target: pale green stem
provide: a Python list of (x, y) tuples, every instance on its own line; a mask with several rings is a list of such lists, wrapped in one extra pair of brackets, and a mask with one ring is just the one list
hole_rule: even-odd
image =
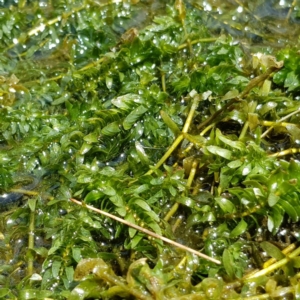
[(300, 255), (300, 247), (299, 247), (289, 255), (281, 260), (271, 265), (270, 266), (255, 273), (251, 276), (246, 279), (246, 280), (250, 280), (257, 277), (266, 275), (283, 266), (287, 264), (290, 260), (292, 258), (296, 257)]
[(168, 222), (173, 215), (175, 214), (179, 207), (179, 203), (177, 202), (176, 201), (170, 210), (169, 210), (167, 214), (164, 218), (164, 221)]
[(163, 92), (166, 92), (166, 84), (165, 77), (165, 73), (162, 73), (161, 77), (162, 87)]
[(291, 148), (289, 149), (288, 149), (278, 152), (268, 155), (270, 157), (280, 157), (292, 154), (295, 154), (300, 152), (300, 149), (296, 148)]
[(217, 124), (215, 123), (213, 123), (211, 124), (204, 128), (205, 129), (201, 131), (200, 136), (204, 136), (206, 133), (207, 132), (211, 129)]
[[(291, 113), (285, 116), (279, 120), (275, 122), (274, 122), (273, 126), (272, 126), (265, 131), (261, 136), (261, 138), (265, 137), (274, 127), (275, 126), (277, 126), (281, 124), (279, 123), (283, 124), (283, 121), (284, 121), (294, 115), (298, 113), (299, 113), (300, 109), (300, 106), (298, 109)], [(267, 126), (271, 126), (269, 125), (267, 125), (263, 124), (263, 125)], [(264, 123), (266, 122), (268, 121), (264, 121)], [(283, 126), (285, 125), (281, 125)]]
[[(28, 235), (28, 248), (29, 250), (33, 250), (34, 248), (34, 240), (35, 222), (35, 209), (36, 199), (34, 199), (34, 207), (30, 212), (29, 228), (27, 229), (29, 230)], [(29, 276), (33, 274), (33, 265), (34, 259), (33, 252), (29, 252), (28, 258), (27, 269), (27, 273)]]
[(187, 133), (189, 128), (195, 112), (198, 106), (199, 101), (201, 100), (199, 95), (198, 94), (194, 97), (192, 105), (187, 118), (183, 128), (182, 133)]
[[(247, 120), (244, 125), (240, 134), (239, 139), (239, 140), (243, 139), (246, 134), (247, 131), (249, 126), (249, 121)], [(253, 102), (249, 103), (249, 112), (247, 113), (254, 113), (256, 109), (257, 105), (257, 101), (251, 101)]]
[[(194, 97), (192, 105), (185, 123), (181, 134), (179, 135), (168, 150), (163, 156), (157, 163), (154, 168), (154, 169), (158, 169), (167, 159), (177, 147), (181, 142), (184, 138), (184, 134), (187, 133), (188, 130), (199, 102), (200, 101), (200, 97), (198, 94)], [(151, 169), (144, 175), (149, 175), (153, 173), (153, 169)]]
[[(187, 181), (187, 189), (189, 189), (190, 188), (195, 176), (198, 163), (199, 162), (195, 161), (192, 163), (192, 167)], [(174, 204), (167, 214), (164, 218), (164, 221), (168, 222), (171, 217), (176, 213), (179, 207), (179, 203), (177, 202), (174, 203)]]
[[(176, 139), (168, 150), (163, 156), (157, 163), (154, 167), (154, 169), (158, 169), (167, 159), (177, 147), (180, 144), (184, 137), (183, 134), (180, 134)], [(149, 175), (153, 173), (153, 169), (151, 169), (144, 175)]]

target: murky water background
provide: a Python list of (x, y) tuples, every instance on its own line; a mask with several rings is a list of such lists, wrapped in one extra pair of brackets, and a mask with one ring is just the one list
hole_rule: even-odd
[(199, 1), (195, 0), (189, 0), (190, 5), (192, 5), (196, 8), (205, 12), (209, 15), (208, 21), (208, 25), (215, 33), (220, 32), (226, 32), (234, 36), (238, 41), (246, 43), (252, 47), (258, 48), (261, 47), (270, 47), (279, 48), (284, 47), (290, 44), (292, 45), (299, 40), (300, 26), (300, 19), (299, 4), (297, 5), (296, 1), (288, 0), (259, 0), (255, 1), (229, 0), (222, 1), (218, 0)]

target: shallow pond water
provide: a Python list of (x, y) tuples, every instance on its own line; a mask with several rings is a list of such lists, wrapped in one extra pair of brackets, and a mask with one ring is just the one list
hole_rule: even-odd
[[(297, 122), (299, 115), (297, 74), (289, 70), (288, 81), (272, 83), (266, 74), (270, 67), (263, 62), (273, 62), (270, 73), (276, 73), (281, 67), (274, 56), (259, 56), (257, 70), (251, 67), (251, 54), (258, 52), (275, 55), (279, 50), (299, 42), (299, 4), (295, 1), (216, 1), (161, 1), (157, 0), (131, 1), (64, 1), (0, 1), (0, 172), (0, 188), (3, 193), (13, 192), (15, 174), (26, 173), (41, 179), (38, 188), (25, 196), (21, 205), (1, 213), (0, 232), (0, 290), (7, 299), (15, 297), (33, 299), (37, 289), (43, 292), (36, 298), (79, 299), (73, 275), (77, 264), (85, 257), (88, 282), (84, 276), (75, 276), (83, 284), (101, 283), (102, 292), (116, 281), (123, 289), (120, 297), (131, 298), (127, 283), (143, 299), (159, 299), (157, 286), (172, 286), (165, 292), (172, 298), (195, 293), (207, 300), (203, 288), (221, 297), (221, 289), (229, 290), (227, 283), (242, 277), (244, 272), (261, 266), (260, 261), (287, 245), (298, 239), (296, 224), (300, 217), (297, 199), (299, 192), (297, 174), (299, 166), (297, 161), (299, 133)], [(112, 212), (130, 222), (169, 236), (181, 243), (201, 250), (223, 262), (221, 267), (166, 246), (110, 219), (95, 214), (68, 201), (73, 196), (102, 210)], [(250, 255), (261, 252), (260, 243), (266, 240), (279, 246), (277, 250), (265, 243), (262, 257), (256, 260)], [(104, 278), (100, 277), (114, 272), (123, 277)], [(91, 266), (102, 269), (92, 276)], [(178, 278), (178, 287), (171, 282)], [(248, 293), (254, 296), (256, 287)], [(101, 259), (111, 263), (109, 268)], [(215, 280), (201, 280), (209, 276)], [(284, 52), (279, 57), (288, 59)], [(288, 266), (291, 277), (294, 270)], [(285, 209), (289, 217), (282, 216)], [(288, 231), (291, 239), (285, 239)]]

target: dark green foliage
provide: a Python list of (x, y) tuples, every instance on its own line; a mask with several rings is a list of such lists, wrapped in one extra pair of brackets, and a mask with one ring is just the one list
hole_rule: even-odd
[[(281, 268), (257, 278), (244, 275), (262, 266), (262, 250), (278, 261), (286, 256), (280, 250), (300, 238), (296, 224), (300, 219), (299, 106), (299, 55), (297, 46), (276, 51), (268, 48), (262, 56), (257, 54), (258, 67), (251, 66), (247, 47), (235, 42), (235, 37), (225, 34), (213, 37), (215, 10), (208, 14), (196, 1), (154, 1), (157, 11), (144, 15), (148, 4), (108, 1), (21, 1), (0, 8), (0, 192), (13, 195), (19, 187), (17, 177), (31, 176), (39, 181), (34, 191), (22, 191), (23, 199), (22, 205), (1, 213), (0, 230), (0, 299), (19, 299), (230, 299), (256, 296), (262, 293), (260, 286), (273, 297), (282, 292), (276, 285), (291, 288), (291, 293), (299, 298), (298, 273), (299, 257), (297, 253)], [(221, 261), (221, 265), (185, 253), (113, 220), (88, 210), (86, 203), (193, 248)], [(245, 7), (249, 19), (257, 19), (259, 9), (250, 4)], [(236, 24), (226, 23), (225, 28), (237, 37)], [(293, 22), (300, 7), (293, 3), (290, 17)], [(281, 234), (286, 231), (294, 233), (283, 243)], [(70, 202), (71, 197), (82, 200), (82, 207)], [(257, 25), (253, 23), (252, 34), (258, 34)], [(261, 34), (267, 41), (270, 36)]]

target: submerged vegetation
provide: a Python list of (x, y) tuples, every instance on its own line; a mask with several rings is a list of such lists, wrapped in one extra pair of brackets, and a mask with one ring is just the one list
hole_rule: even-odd
[[(238, 42), (242, 29), (232, 22), (217, 21), (214, 7), (201, 6), (198, 1), (77, 1), (73, 0), (47, 1), (0, 1), (0, 191), (0, 299), (281, 299), (300, 299), (300, 256), (298, 223), (300, 216), (300, 164), (299, 160), (300, 74), (299, 35), (280, 34), (280, 46), (274, 47), (276, 25), (271, 22), (258, 32), (260, 26), (250, 22), (267, 17), (257, 15), (267, 3), (280, 24), (291, 28), (300, 18), (300, 8), (295, 1), (279, 9), (272, 1), (255, 1), (248, 5), (233, 1), (249, 20), (247, 34)], [(168, 240), (187, 246), (186, 250), (164, 242)], [(21, 206), (13, 201), (19, 196), (23, 194)], [(156, 238), (147, 234), (153, 232)]]

